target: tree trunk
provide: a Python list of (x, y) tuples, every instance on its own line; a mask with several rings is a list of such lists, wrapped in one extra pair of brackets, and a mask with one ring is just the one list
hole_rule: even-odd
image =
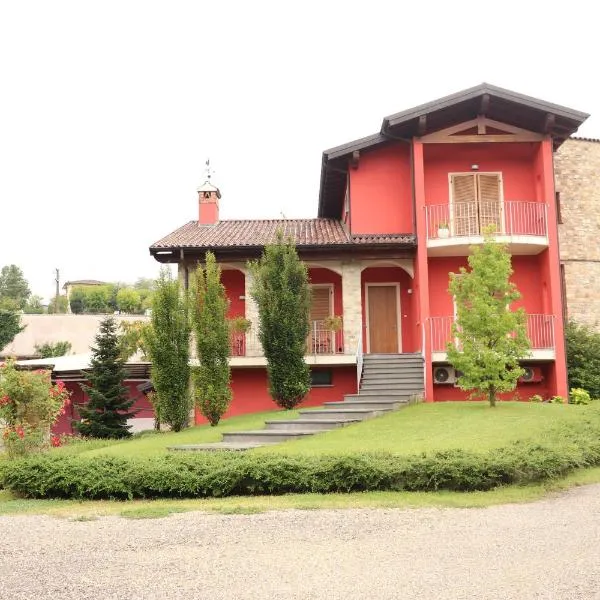
[(488, 396), (490, 407), (494, 408), (496, 406), (496, 402), (495, 389), (491, 388), (488, 392)]

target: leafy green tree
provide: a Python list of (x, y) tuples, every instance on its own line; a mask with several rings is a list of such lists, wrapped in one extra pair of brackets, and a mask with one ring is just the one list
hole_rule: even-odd
[(46, 343), (39, 345), (35, 345), (35, 349), (36, 353), (42, 358), (47, 358), (64, 356), (68, 354), (71, 350), (72, 346), (70, 342), (66, 341), (60, 341), (53, 343)]
[(258, 335), (266, 356), (270, 395), (278, 405), (286, 409), (292, 409), (300, 403), (310, 388), (310, 371), (304, 360), (307, 337), (309, 333), (309, 315), (311, 299), (307, 267), (299, 258), (292, 240), (284, 241), (282, 233), (278, 231), (276, 243), (266, 246), (263, 255), (259, 260), (249, 264), (254, 280), (251, 294), (257, 304), (260, 320)]
[(216, 426), (231, 402), (230, 374), (229, 357), (230, 353), (229, 326), (227, 318), (228, 304), (224, 287), (221, 282), (221, 270), (216, 262), (214, 254), (207, 252), (205, 268), (200, 265), (197, 270), (195, 281), (195, 300), (192, 312), (198, 361), (200, 365), (194, 370), (195, 398), (196, 404), (212, 426)]
[(46, 311), (43, 305), (43, 300), (41, 296), (37, 295), (32, 295), (27, 302), (24, 309), (24, 314), (42, 314)]
[(151, 376), (155, 391), (154, 401), (162, 422), (166, 423), (176, 432), (188, 425), (190, 411), (192, 407), (192, 398), (189, 387), (190, 379), (190, 368), (189, 363), (191, 327), (189, 313), (189, 300), (186, 292), (180, 289), (179, 282), (173, 278), (169, 269), (163, 269), (158, 280), (152, 306), (151, 327), (144, 331), (144, 338), (149, 357), (152, 364)]
[(26, 327), (20, 325), (20, 315), (16, 312), (0, 304), (0, 352)]
[(81, 435), (98, 438), (122, 438), (131, 436), (130, 427), (127, 423), (128, 419), (134, 417), (137, 412), (130, 410), (135, 401), (129, 397), (128, 388), (123, 384), (126, 374), (123, 361), (121, 357), (116, 322), (112, 317), (106, 317), (101, 321), (99, 333), (95, 336), (95, 345), (92, 349), (90, 370), (86, 375), (91, 385), (80, 385), (89, 398), (88, 403), (78, 409), (81, 419), (73, 424)]
[(141, 307), (141, 301), (140, 294), (135, 290), (131, 288), (120, 288), (116, 295), (116, 301), (117, 309), (122, 312), (131, 314), (138, 313)]
[(146, 343), (146, 333), (152, 324), (142, 321), (122, 321), (120, 325), (119, 341), (121, 349), (121, 355), (124, 361), (126, 361), (139, 352), (143, 361), (148, 360), (148, 351)]
[(55, 296), (50, 301), (48, 307), (48, 314), (65, 314), (67, 311), (67, 307), (68, 303), (66, 295), (59, 295), (58, 298), (58, 304)]
[(574, 322), (568, 322), (565, 329), (568, 377), (570, 388), (581, 388), (589, 392), (592, 398), (600, 399), (600, 333), (587, 326), (578, 324)]
[(92, 314), (101, 314), (109, 312), (111, 309), (109, 303), (111, 295), (111, 290), (106, 286), (95, 286), (88, 288), (84, 288), (84, 312)]
[(12, 264), (2, 267), (0, 274), (0, 299), (6, 299), (14, 301), (20, 310), (23, 310), (31, 293), (29, 287), (28, 283), (24, 277), (22, 270), (17, 266)]
[(70, 309), (73, 314), (80, 314), (84, 313), (86, 306), (86, 290), (82, 287), (75, 287), (71, 292), (69, 298)]
[(511, 258), (505, 245), (494, 242), (493, 232), (487, 230), (483, 245), (473, 247), (468, 262), (470, 269), (461, 268), (459, 274), (451, 273), (449, 290), (456, 300), (457, 318), (453, 328), (453, 335), (458, 343), (448, 345), (448, 361), (462, 373), (458, 380), (460, 389), (473, 391), (473, 395), (487, 399), (491, 407), (495, 406), (497, 393), (515, 390), (518, 378), (525, 372), (519, 365), (519, 359), (526, 357), (530, 346), (526, 330), (526, 316), (523, 309), (510, 310), (510, 305), (520, 298), (520, 293), (510, 279), (512, 273)]

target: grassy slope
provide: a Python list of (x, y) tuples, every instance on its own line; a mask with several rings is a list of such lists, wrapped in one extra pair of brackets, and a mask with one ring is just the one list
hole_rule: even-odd
[(550, 434), (555, 426), (579, 420), (583, 415), (596, 416), (600, 425), (600, 403), (585, 407), (568, 405), (505, 402), (499, 403), (494, 410), (485, 403), (463, 402), (443, 403), (413, 405), (389, 415), (308, 438), (258, 450), (256, 452), (312, 455), (323, 453), (328, 454), (381, 451), (409, 454), (457, 448), (474, 451), (483, 451), (506, 445), (513, 441), (531, 439), (542, 441)]

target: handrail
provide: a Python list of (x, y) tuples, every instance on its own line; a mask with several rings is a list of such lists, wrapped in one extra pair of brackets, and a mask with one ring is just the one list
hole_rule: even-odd
[(357, 375), (357, 392), (360, 392), (360, 386), (362, 377), (364, 357), (363, 353), (362, 326), (358, 338), (357, 349), (356, 353)]

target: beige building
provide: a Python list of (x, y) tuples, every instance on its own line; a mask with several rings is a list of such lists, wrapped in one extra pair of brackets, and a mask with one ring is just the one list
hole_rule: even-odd
[(570, 320), (593, 326), (600, 330), (600, 139), (572, 138), (565, 142), (555, 154), (555, 172), (560, 244), (561, 272), (564, 293), (566, 297), (566, 317)]

